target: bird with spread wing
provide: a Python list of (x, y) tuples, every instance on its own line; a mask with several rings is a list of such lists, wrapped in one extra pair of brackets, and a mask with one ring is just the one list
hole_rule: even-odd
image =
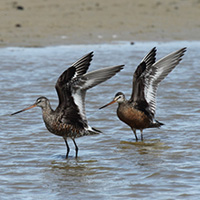
[(118, 103), (117, 114), (118, 118), (129, 126), (133, 131), (137, 142), (138, 138), (136, 132), (137, 128), (141, 133), (141, 140), (143, 140), (143, 129), (148, 128), (159, 127), (164, 124), (160, 122), (155, 120), (156, 100), (156, 96), (159, 83), (178, 65), (182, 58), (187, 48), (183, 48), (168, 55), (164, 57), (156, 62), (156, 48), (154, 47), (143, 59), (137, 68), (133, 76), (133, 81), (131, 98), (128, 100), (126, 100), (125, 96), (122, 92), (118, 92), (115, 96), (113, 100), (109, 103), (105, 105), (100, 108), (101, 109), (116, 102)]
[(75, 146), (76, 154), (76, 158), (78, 155), (78, 147), (75, 141), (75, 138), (87, 135), (97, 134), (97, 133), (101, 132), (89, 126), (87, 120), (85, 110), (85, 101), (86, 91), (91, 88), (111, 78), (122, 69), (123, 69), (123, 65), (108, 67), (87, 73), (89, 66), (93, 56), (93, 51), (83, 57), (73, 64), (67, 70), (62, 73), (58, 79), (55, 87), (58, 95), (59, 103), (56, 109), (54, 111), (51, 107), (50, 102), (46, 97), (39, 97), (33, 105), (29, 107), (14, 113), (11, 115), (14, 115), (37, 106), (42, 108), (43, 119), (47, 129), (52, 133), (59, 136), (63, 137), (66, 144), (67, 149), (66, 158), (68, 158), (69, 153), (70, 149), (66, 138), (71, 138)]

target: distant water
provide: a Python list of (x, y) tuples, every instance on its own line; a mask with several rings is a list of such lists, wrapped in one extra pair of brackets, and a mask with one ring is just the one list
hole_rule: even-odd
[[(93, 45), (75, 45), (40, 48), (0, 48), (0, 64), (1, 74), (0, 78), (1, 94), (0, 119), (1, 123), (0, 130), (0, 199), (5, 200), (13, 199), (18, 200), (24, 199), (28, 200), (43, 199), (53, 200), (74, 199), (157, 199), (200, 199), (200, 85), (200, 42), (176, 42), (162, 43), (154, 42), (136, 43), (132, 45), (126, 41), (120, 43)], [(39, 107), (11, 117), (8, 114), (33, 104), (38, 97), (43, 95), (49, 98), (53, 107), (57, 107), (57, 96), (54, 86), (59, 75), (75, 61), (90, 51), (94, 51), (94, 58), (90, 70), (99, 69), (103, 67), (122, 64), (126, 65), (124, 70), (108, 81), (88, 91), (86, 101), (86, 108), (89, 124), (103, 132), (99, 135), (80, 138), (76, 140), (79, 147), (79, 159), (74, 159), (74, 144), (70, 142), (70, 159), (65, 159), (66, 148), (63, 139), (48, 132), (43, 123)], [(123, 91), (129, 99), (131, 92), (132, 76), (135, 69), (142, 59), (155, 45), (158, 49), (156, 58), (160, 58), (172, 52), (186, 46), (188, 49), (182, 61), (174, 71), (163, 81), (158, 90), (156, 118), (165, 124), (161, 129), (144, 130), (144, 142), (135, 142), (133, 133), (128, 126), (118, 120), (116, 113), (117, 104), (101, 110), (97, 109), (111, 100), (117, 91)]]

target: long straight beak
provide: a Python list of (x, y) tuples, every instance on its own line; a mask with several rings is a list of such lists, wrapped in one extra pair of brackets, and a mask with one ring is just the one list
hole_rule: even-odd
[(116, 102), (116, 100), (114, 100), (109, 103), (99, 108), (100, 109), (102, 109)]
[(34, 104), (33, 105), (24, 109), (11, 114), (12, 115), (14, 115), (22, 112), (28, 110), (37, 106), (38, 105)]

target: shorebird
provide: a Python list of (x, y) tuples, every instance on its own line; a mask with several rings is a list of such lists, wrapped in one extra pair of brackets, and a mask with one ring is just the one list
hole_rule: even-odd
[(101, 109), (116, 102), (118, 103), (117, 114), (118, 118), (129, 126), (132, 130), (135, 136), (136, 141), (138, 141), (138, 138), (135, 130), (139, 129), (141, 133), (141, 140), (143, 140), (143, 129), (149, 128), (159, 127), (164, 124), (154, 119), (156, 107), (156, 96), (159, 83), (175, 68), (182, 59), (183, 55), (187, 48), (183, 48), (168, 55), (164, 57), (156, 62), (156, 48), (154, 47), (143, 59), (139, 65), (134, 73), (133, 77), (133, 81), (131, 98), (128, 100), (126, 100), (125, 96), (122, 92), (118, 92), (115, 96), (113, 100), (109, 103), (105, 105), (100, 108)]
[(97, 134), (101, 132), (89, 126), (87, 120), (85, 110), (85, 98), (87, 89), (91, 88), (109, 79), (122, 69), (124, 65), (120, 65), (111, 67), (108, 67), (87, 73), (86, 73), (88, 69), (93, 56), (93, 51), (83, 57), (73, 64), (66, 70), (61, 74), (56, 83), (55, 87), (58, 95), (59, 103), (56, 109), (54, 111), (51, 107), (50, 102), (46, 97), (39, 97), (34, 104), (24, 109), (10, 115), (14, 115), (32, 108), (36, 107), (41, 107), (42, 111), (43, 119), (47, 129), (52, 133), (59, 136), (63, 137), (67, 148), (66, 158), (68, 158), (69, 153), (70, 149), (66, 138), (71, 138), (75, 146), (76, 154), (76, 158), (78, 155), (78, 147), (75, 141), (75, 138), (87, 135)]

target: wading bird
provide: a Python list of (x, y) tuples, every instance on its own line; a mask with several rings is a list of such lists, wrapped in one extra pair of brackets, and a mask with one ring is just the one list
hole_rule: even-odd
[(133, 81), (131, 98), (128, 100), (126, 100), (125, 96), (122, 92), (118, 92), (115, 96), (113, 100), (109, 103), (105, 105), (100, 108), (101, 109), (116, 102), (118, 103), (117, 114), (118, 118), (125, 123), (131, 128), (134, 133), (136, 141), (138, 141), (138, 138), (135, 130), (139, 129), (141, 133), (141, 140), (143, 140), (143, 129), (148, 128), (159, 127), (164, 124), (154, 119), (156, 107), (156, 97), (157, 89), (159, 84), (178, 64), (181, 60), (183, 55), (187, 48), (183, 48), (168, 55), (161, 59), (156, 62), (156, 48), (154, 47), (143, 59), (137, 68), (133, 76)]
[(67, 150), (66, 157), (67, 159), (70, 149), (66, 138), (71, 138), (75, 146), (76, 154), (76, 158), (78, 155), (78, 147), (75, 141), (75, 138), (87, 135), (97, 134), (97, 133), (101, 132), (89, 126), (87, 120), (85, 112), (85, 97), (87, 89), (91, 88), (105, 81), (113, 76), (122, 69), (123, 69), (123, 65), (109, 67), (86, 73), (88, 69), (93, 56), (93, 51), (83, 57), (73, 64), (65, 71), (59, 77), (55, 86), (58, 95), (59, 103), (55, 110), (51, 109), (50, 102), (46, 97), (39, 97), (33, 105), (29, 107), (19, 111), (10, 115), (14, 115), (29, 109), (36, 107), (41, 107), (43, 116), (43, 119), (47, 129), (52, 133), (59, 136), (63, 137), (66, 144)]

